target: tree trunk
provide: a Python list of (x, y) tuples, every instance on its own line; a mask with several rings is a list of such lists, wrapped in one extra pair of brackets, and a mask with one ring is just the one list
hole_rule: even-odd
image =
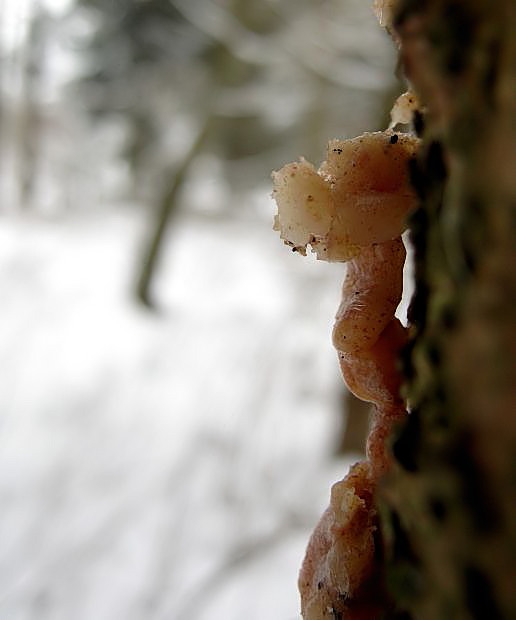
[(516, 9), (515, 0), (399, 0), (393, 26), (402, 43), (401, 63), (426, 108), (423, 150), (411, 173), (422, 203), (410, 226), (416, 253), (416, 292), (411, 306), (412, 340), (403, 357), (411, 414), (392, 444), (397, 463), (379, 491), (388, 587), (403, 617), (430, 620), (449, 618), (456, 620), (516, 618), (516, 395), (514, 306), (516, 297)]
[(41, 94), (47, 32), (46, 15), (44, 9), (36, 3), (31, 5), (30, 24), (22, 53), (24, 57), (22, 72), (22, 89), (19, 114), (20, 115), (18, 140), (20, 203), (21, 207), (26, 208), (34, 207), (38, 170), (40, 162), (42, 134), (41, 129)]
[(371, 404), (359, 399), (351, 392), (347, 388), (343, 388), (341, 394), (341, 415), (340, 422), (341, 426), (337, 434), (337, 443), (335, 447), (335, 455), (365, 454), (365, 447), (372, 409)]
[(170, 175), (169, 181), (164, 187), (160, 194), (157, 206), (156, 217), (153, 230), (142, 257), (141, 266), (136, 288), (136, 294), (141, 303), (151, 309), (155, 309), (156, 305), (152, 295), (152, 283), (159, 260), (165, 235), (171, 218), (176, 209), (180, 191), (187, 176), (190, 166), (203, 147), (209, 129), (211, 125), (212, 118), (209, 116), (186, 154), (177, 170)]

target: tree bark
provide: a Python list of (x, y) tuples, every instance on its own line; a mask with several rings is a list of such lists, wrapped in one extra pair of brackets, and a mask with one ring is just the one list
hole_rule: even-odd
[(426, 108), (423, 150), (412, 168), (413, 181), (422, 202), (411, 223), (411, 234), (416, 253), (416, 292), (411, 307), (412, 335), (403, 362), (411, 414), (391, 445), (397, 464), (381, 486), (379, 497), (388, 587), (402, 617), (429, 620), (452, 618), (456, 620), (516, 618), (516, 393), (514, 308), (516, 293), (516, 6), (513, 0), (399, 0), (393, 24), (402, 46), (401, 64)]

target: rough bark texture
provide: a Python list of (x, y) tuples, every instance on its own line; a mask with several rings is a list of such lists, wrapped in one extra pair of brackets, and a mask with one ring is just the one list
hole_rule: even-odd
[(516, 297), (516, 7), (514, 0), (399, 0), (393, 26), (402, 43), (401, 62), (408, 77), (426, 107), (423, 150), (411, 172), (422, 203), (410, 226), (416, 250), (416, 291), (411, 310), (412, 340), (404, 355), (407, 394), (412, 412), (392, 444), (397, 463), (382, 486), (379, 498), (385, 549), (387, 583), (402, 618), (472, 620), (516, 619), (516, 399), (514, 306)]

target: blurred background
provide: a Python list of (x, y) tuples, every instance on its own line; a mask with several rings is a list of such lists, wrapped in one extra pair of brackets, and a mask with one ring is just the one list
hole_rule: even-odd
[(395, 78), (395, 51), (364, 0), (0, 0), (0, 509), (0, 619), (7, 620), (291, 620), (298, 618), (297, 575), (308, 536), (328, 501), (329, 487), (359, 458), (367, 411), (344, 391), (330, 339), (331, 323), (338, 304), (343, 268), (291, 254), (272, 230), (271, 170), (302, 155), (319, 164), (327, 140), (385, 128), (390, 103), (402, 88)]

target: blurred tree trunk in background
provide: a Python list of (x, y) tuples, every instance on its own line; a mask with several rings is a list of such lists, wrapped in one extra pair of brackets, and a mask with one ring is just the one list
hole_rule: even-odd
[(423, 204), (410, 225), (416, 253), (416, 292), (412, 304), (413, 341), (404, 361), (412, 413), (392, 446), (398, 464), (381, 489), (382, 523), (386, 546), (387, 582), (405, 618), (423, 619), (485, 620), (516, 618), (516, 339), (514, 313), (516, 298), (516, 72), (516, 5), (513, 0), (487, 1), (434, 0), (430, 2), (400, 1), (395, 27), (403, 42), (402, 61), (408, 76), (427, 108), (424, 146), (412, 174)]
[(201, 128), (178, 168), (170, 171), (167, 181), (163, 185), (156, 207), (156, 215), (149, 240), (145, 246), (141, 265), (142, 265), (137, 284), (137, 297), (148, 308), (156, 308), (156, 303), (153, 298), (151, 289), (152, 283), (169, 223), (174, 212), (177, 208), (179, 195), (191, 165), (202, 149), (207, 137), (212, 119), (208, 117)]
[[(0, 57), (0, 172), (2, 171), (3, 163), (3, 148), (5, 139), (6, 121), (5, 115), (6, 113), (3, 92), (6, 79), (6, 66), (5, 51), (3, 53), (4, 41), (0, 39), (0, 49), (2, 49), (2, 54)], [(4, 23), (6, 18), (6, 10), (4, 4), (4, 0), (0, 0), (0, 24)], [(5, 36), (2, 32), (1, 36)]]
[(41, 131), (41, 84), (44, 72), (46, 33), (46, 15), (45, 10), (38, 1), (31, 3), (28, 32), (22, 52), (23, 56), (22, 78), (22, 87), (18, 126), (19, 132), (17, 143), (19, 150), (19, 167), (20, 205), (25, 208), (34, 206), (35, 188), (37, 180), (39, 157), (42, 136)]
[(360, 400), (346, 388), (343, 388), (341, 393), (340, 422), (340, 428), (336, 430), (337, 442), (335, 449), (336, 455), (346, 455), (350, 453), (359, 454), (365, 454), (365, 448), (370, 419), (371, 407), (370, 403)]
[(37, 0), (28, 0), (23, 3), (4, 3), (0, 5), (1, 32), (4, 38), (0, 42), (1, 57), (0, 70), (0, 126), (1, 138), (0, 161), (3, 176), (2, 183), (3, 198), (6, 204), (27, 207), (33, 206), (35, 189), (38, 177), (42, 134), (41, 125), (42, 103), (41, 99), (49, 31), (47, 10)]

